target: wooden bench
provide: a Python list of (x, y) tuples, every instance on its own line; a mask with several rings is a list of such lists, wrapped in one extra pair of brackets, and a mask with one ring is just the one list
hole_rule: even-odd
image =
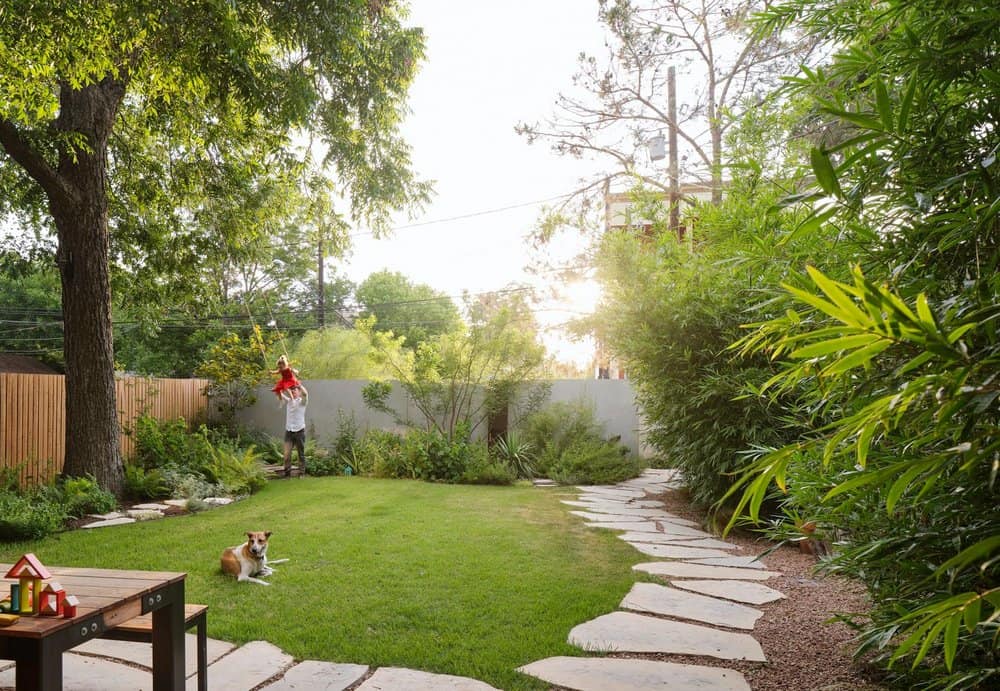
[[(197, 604), (184, 604), (184, 630), (197, 626), (197, 665), (198, 691), (207, 691), (207, 644), (206, 623), (208, 606)], [(104, 632), (100, 637), (115, 640), (152, 643), (152, 614), (145, 614), (133, 618), (115, 627)]]

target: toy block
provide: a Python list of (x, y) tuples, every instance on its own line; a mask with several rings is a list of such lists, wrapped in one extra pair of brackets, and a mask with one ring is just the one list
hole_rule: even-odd
[(10, 584), (10, 611), (13, 612), (20, 610), (20, 584)]
[(4, 627), (9, 626), (17, 622), (20, 616), (13, 614), (0, 614), (0, 627)]
[(66, 618), (71, 618), (76, 616), (79, 603), (78, 597), (74, 595), (69, 595), (64, 598), (63, 603), (63, 616)]
[(39, 600), (39, 604), (38, 613), (45, 616), (62, 616), (63, 604), (65, 596), (65, 589), (57, 582), (54, 581), (47, 584), (41, 592)]

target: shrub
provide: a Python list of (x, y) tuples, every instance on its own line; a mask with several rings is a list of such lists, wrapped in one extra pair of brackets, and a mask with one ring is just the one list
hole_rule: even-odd
[(211, 461), (205, 469), (206, 478), (223, 487), (226, 494), (235, 495), (241, 495), (252, 494), (262, 488), (267, 482), (265, 471), (253, 446), (249, 447), (241, 452), (235, 451), (221, 446), (213, 449)]
[(221, 486), (207, 480), (204, 476), (176, 466), (166, 466), (162, 471), (163, 480), (169, 490), (165, 496), (171, 496), (175, 498), (200, 499), (225, 494), (225, 489)]
[(61, 500), (66, 514), (77, 518), (90, 513), (104, 513), (114, 510), (117, 506), (117, 501), (114, 495), (100, 488), (93, 476), (83, 477), (67, 478), (60, 483)]
[(638, 476), (644, 467), (637, 457), (630, 454), (626, 448), (616, 443), (590, 438), (581, 438), (570, 445), (550, 469), (550, 477), (561, 484), (575, 484), (598, 485), (613, 484)]
[(0, 541), (19, 541), (39, 539), (61, 529), (67, 517), (57, 492), (42, 489), (26, 494), (20, 494), (8, 491), (0, 491)]
[(141, 465), (127, 464), (125, 468), (125, 495), (134, 499), (157, 499), (169, 497), (172, 490), (165, 480), (163, 472), (156, 468), (145, 470)]
[(183, 418), (167, 421), (160, 421), (145, 415), (137, 419), (133, 430), (136, 444), (136, 462), (145, 469), (160, 468), (170, 465), (177, 466), (200, 472), (212, 461), (212, 452), (213, 446), (208, 429), (203, 424), (196, 432), (190, 432)]
[(369, 429), (358, 440), (354, 447), (352, 471), (356, 474), (377, 476), (376, 467), (385, 467), (393, 465), (387, 458), (402, 455), (401, 447), (402, 441), (400, 436), (392, 432), (376, 429)]
[(582, 400), (572, 402), (558, 402), (550, 404), (526, 418), (521, 430), (524, 444), (535, 450), (535, 473), (540, 476), (549, 476), (551, 467), (574, 441), (584, 439), (599, 441), (603, 438), (603, 429), (596, 419), (593, 406)]
[(518, 478), (511, 466), (504, 462), (491, 456), (485, 444), (481, 443), (469, 444), (466, 466), (461, 478), (460, 482), (467, 484), (498, 485), (510, 485)]

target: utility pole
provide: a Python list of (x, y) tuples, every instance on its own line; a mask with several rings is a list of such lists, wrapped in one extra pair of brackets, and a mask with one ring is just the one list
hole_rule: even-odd
[(317, 303), (317, 321), (320, 328), (325, 327), (325, 296), (323, 239), (319, 237), (317, 247), (317, 286), (318, 290)]
[(669, 161), (670, 203), (669, 227), (677, 236), (679, 240), (683, 240), (683, 230), (680, 225), (679, 205), (680, 201), (679, 174), (677, 110), (675, 68), (671, 65), (668, 70)]

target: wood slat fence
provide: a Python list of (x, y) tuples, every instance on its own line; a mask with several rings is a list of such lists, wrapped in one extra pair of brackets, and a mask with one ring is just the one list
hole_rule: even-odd
[[(22, 486), (51, 481), (62, 471), (65, 448), (65, 385), (63, 375), (0, 373), (0, 472), (17, 471)], [(134, 422), (143, 412), (161, 421), (182, 417), (189, 422), (206, 418), (208, 400), (205, 391), (208, 379), (168, 379), (127, 377), (116, 379), (116, 397), (122, 429), (121, 444), (123, 457), (130, 458), (135, 452), (134, 440), (126, 431), (132, 428)]]

